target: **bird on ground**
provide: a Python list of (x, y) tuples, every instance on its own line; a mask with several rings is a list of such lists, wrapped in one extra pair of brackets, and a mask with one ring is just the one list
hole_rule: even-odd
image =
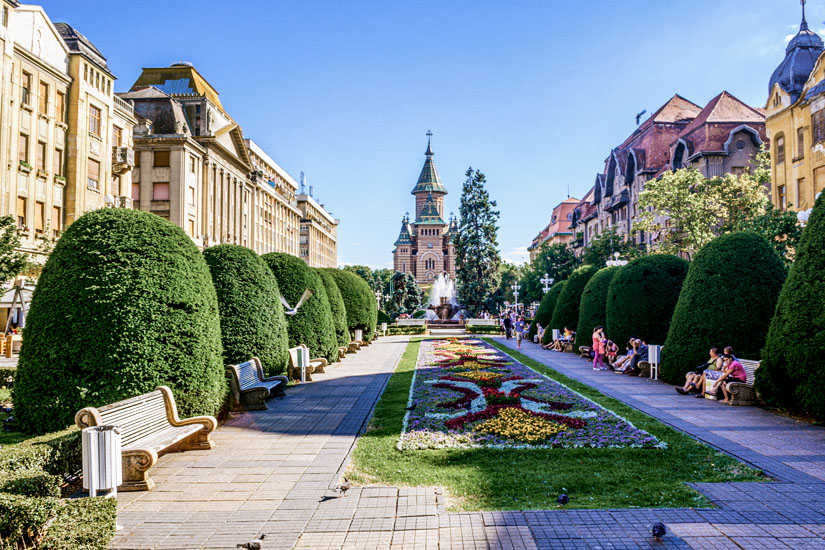
[(413, 402), (411, 405), (405, 408), (406, 411), (411, 411), (415, 410), (417, 406), (417, 402)]
[(237, 544), (236, 547), (248, 550), (260, 550), (264, 547), (262, 542), (266, 535), (262, 534), (258, 539), (252, 540), (245, 543)]
[(563, 508), (569, 501), (569, 497), (566, 493), (562, 493), (557, 499), (557, 503)]
[(655, 538), (657, 542), (661, 542), (662, 537), (664, 537), (667, 531), (665, 526), (662, 522), (658, 522), (652, 525), (652, 534), (654, 538)]
[(293, 309), (283, 296), (284, 295), (279, 294), (279, 298), (285, 309), (284, 313), (287, 315), (293, 315), (297, 314), (298, 310), (303, 304), (307, 300), (312, 296), (312, 292), (310, 289), (306, 289)]
[(343, 479), (342, 483), (338, 486), (336, 490), (342, 494), (342, 496), (346, 496), (346, 492), (351, 488), (351, 482), (345, 477), (341, 478)]
[(325, 502), (329, 500), (332, 500), (337, 498), (337, 496), (323, 495), (320, 500), (320, 502)]

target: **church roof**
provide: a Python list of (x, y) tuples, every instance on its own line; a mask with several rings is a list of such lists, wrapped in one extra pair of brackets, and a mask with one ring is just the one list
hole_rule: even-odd
[(412, 238), (409, 231), (408, 224), (408, 219), (405, 217), (402, 221), (401, 230), (400, 230), (398, 239), (394, 243), (395, 246), (402, 245), (412, 245), (413, 243)]
[(773, 92), (774, 85), (778, 85), (791, 96), (791, 102), (795, 103), (798, 99), (811, 72), (819, 56), (823, 51), (823, 40), (815, 33), (809, 29), (805, 17), (803, 4), (803, 14), (799, 32), (788, 44), (785, 57), (772, 75), (769, 84), (769, 94)]
[(447, 190), (442, 184), (436, 168), (432, 158), (434, 153), (433, 153), (430, 141), (428, 139), (428, 146), (425, 153), (426, 159), (416, 185), (411, 193), (413, 194), (426, 192), (431, 193), (441, 193), (446, 194)]
[(439, 212), (431, 192), (428, 195), (423, 205), (420, 213), (415, 222), (416, 225), (445, 225), (445, 223)]
[(85, 55), (96, 63), (102, 68), (108, 71), (106, 59), (88, 38), (68, 24), (61, 22), (54, 25), (60, 34), (64, 42), (71, 52)]

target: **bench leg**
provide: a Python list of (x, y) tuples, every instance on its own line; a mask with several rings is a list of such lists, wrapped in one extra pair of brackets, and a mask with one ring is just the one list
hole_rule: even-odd
[(155, 463), (157, 459), (156, 455), (144, 453), (138, 454), (124, 454), (122, 458), (122, 472), (123, 482), (118, 488), (119, 491), (146, 491), (154, 488), (155, 482), (148, 475), (148, 471)]
[(177, 451), (200, 450), (209, 450), (215, 447), (210, 438), (211, 432), (204, 430), (200, 430), (175, 446)]

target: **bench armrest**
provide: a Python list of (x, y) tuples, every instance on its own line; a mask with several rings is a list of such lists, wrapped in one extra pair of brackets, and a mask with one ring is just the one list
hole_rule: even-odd
[(278, 380), (282, 382), (285, 387), (288, 383), (288, 379), (286, 376), (282, 375), (273, 375), (275, 376), (263, 377), (262, 376), (262, 381), (265, 382), (269, 382)]
[(163, 394), (166, 406), (167, 418), (169, 422), (172, 426), (183, 426), (197, 424), (202, 424), (207, 432), (211, 432), (215, 430), (218, 424), (216, 419), (211, 416), (199, 416), (183, 419), (179, 418), (175, 400), (172, 392), (170, 388), (166, 386), (159, 386), (158, 388)]
[(323, 358), (316, 358), (309, 361), (312, 363), (321, 363), (322, 368), (323, 367), (328, 365), (328, 363), (327, 359)]

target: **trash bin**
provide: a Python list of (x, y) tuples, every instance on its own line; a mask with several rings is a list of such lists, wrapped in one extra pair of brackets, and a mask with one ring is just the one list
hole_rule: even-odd
[(363, 342), (363, 330), (361, 329), (355, 329), (354, 332), (354, 340), (358, 341), (359, 342)]
[(388, 326), (386, 322), (382, 322), (381, 327), (383, 335), (386, 336), (387, 330), (387, 326)]
[(301, 346), (297, 354), (298, 366), (301, 372), (301, 382), (304, 383), (306, 382), (306, 370), (310, 365), (309, 347)]
[(82, 430), (82, 459), (83, 487), (88, 490), (91, 497), (97, 496), (97, 492), (103, 490), (109, 491), (108, 496), (116, 496), (116, 489), (122, 482), (122, 461), (120, 428), (112, 425), (103, 425), (86, 428)]

